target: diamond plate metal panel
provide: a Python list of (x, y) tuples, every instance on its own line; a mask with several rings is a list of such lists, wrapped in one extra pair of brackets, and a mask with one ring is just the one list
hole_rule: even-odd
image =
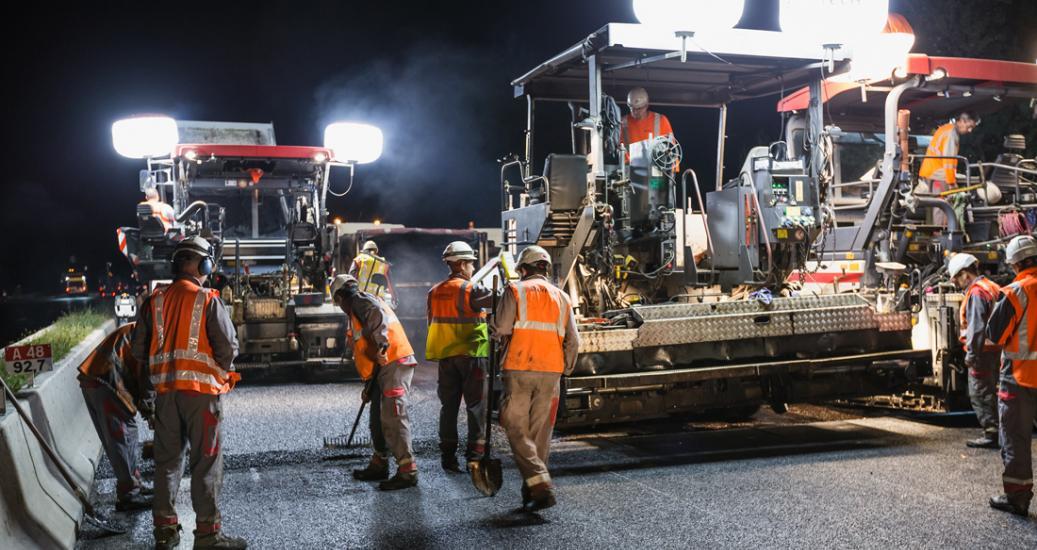
[(911, 331), (913, 327), (911, 314), (907, 312), (896, 312), (898, 313), (878, 314), (876, 316), (880, 332), (888, 332)]
[(864, 305), (857, 306), (828, 308), (794, 312), (794, 334), (801, 335), (874, 329), (878, 326), (874, 312), (870, 306)]
[(710, 315), (680, 319), (672, 319), (649, 321), (640, 327), (638, 336), (634, 343), (634, 347), (645, 347), (731, 340), (748, 338), (781, 336), (791, 334), (793, 329), (791, 315), (787, 312), (758, 312), (754, 314), (728, 315)]
[(769, 306), (756, 301), (737, 301), (697, 304), (673, 304), (637, 307), (636, 309), (646, 321), (650, 320), (680, 318), (716, 314), (731, 314), (813, 309), (862, 305), (869, 303), (865, 299), (855, 294), (842, 294), (838, 295), (812, 296), (801, 296), (790, 298), (775, 298)]
[(579, 353), (598, 353), (618, 351), (628, 351), (633, 349), (632, 342), (637, 337), (638, 329), (594, 329), (580, 332), (580, 340)]

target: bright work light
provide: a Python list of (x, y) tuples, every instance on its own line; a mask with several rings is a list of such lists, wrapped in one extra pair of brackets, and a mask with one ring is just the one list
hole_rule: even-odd
[(898, 69), (902, 67), (915, 42), (915, 36), (910, 25), (902, 15), (890, 13), (886, 27), (881, 34), (862, 38), (854, 45), (850, 73), (842, 76), (848, 80), (858, 82), (887, 79)]
[(782, 31), (811, 38), (819, 45), (843, 45), (856, 43), (859, 38), (865, 36), (873, 36), (881, 32), (886, 24), (889, 10), (889, 0), (781, 0), (779, 18)]
[(700, 31), (725, 30), (733, 28), (741, 19), (744, 9), (744, 0), (633, 0), (633, 12), (640, 23), (674, 31)]
[(333, 158), (337, 161), (345, 163), (365, 164), (376, 161), (381, 155), (383, 148), (383, 134), (379, 128), (366, 124), (347, 122), (336, 122), (325, 127), (324, 142), (325, 147), (332, 150)]
[(175, 120), (169, 117), (157, 115), (148, 115), (129, 118), (116, 121), (112, 127), (113, 146), (120, 155), (130, 158), (139, 159), (165, 156), (171, 154), (179, 139), (178, 130)]

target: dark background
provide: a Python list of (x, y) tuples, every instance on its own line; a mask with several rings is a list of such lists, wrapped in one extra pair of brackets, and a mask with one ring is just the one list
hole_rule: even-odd
[[(135, 224), (134, 206), (141, 199), (136, 179), (143, 162), (118, 157), (110, 143), (111, 122), (133, 113), (160, 112), (181, 119), (274, 122), (279, 144), (321, 145), (324, 125), (336, 119), (355, 119), (379, 125), (386, 133), (386, 150), (379, 162), (359, 167), (355, 187), (347, 197), (331, 201), (332, 216), (364, 222), (376, 217), (413, 226), (462, 227), (472, 220), (481, 227), (498, 225), (497, 158), (522, 149), (524, 101), (512, 99), (509, 81), (609, 22), (635, 22), (629, 0), (539, 1), (516, 2), (334, 2), (83, 2), (69, 8), (43, 3), (24, 5), (2, 23), (6, 98), (3, 102), (2, 237), (0, 241), (0, 289), (56, 290), (58, 277), (73, 255), (97, 274), (109, 260), (125, 273), (125, 263), (116, 250), (115, 227)], [(892, 10), (904, 14), (915, 28), (917, 52), (1034, 62), (1037, 57), (1037, 3), (1032, 0), (893, 0)], [(774, 109), (775, 97), (735, 106), (730, 113), (727, 166), (736, 166), (750, 146), (775, 140), (781, 126)], [(715, 113), (690, 110), (667, 111), (690, 164), (702, 174), (712, 174)], [(557, 128), (556, 140), (539, 133), (537, 155), (567, 148), (566, 108), (541, 112), (543, 129)], [(777, 0), (748, 0), (743, 27), (777, 30)], [(1011, 121), (986, 121), (970, 145), (981, 154), (992, 154)]]

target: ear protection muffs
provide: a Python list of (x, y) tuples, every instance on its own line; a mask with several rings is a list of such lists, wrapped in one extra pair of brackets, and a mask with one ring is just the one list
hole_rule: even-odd
[(203, 257), (199, 264), (198, 268), (200, 275), (207, 275), (211, 274), (214, 266), (212, 258), (205, 256), (207, 257)]

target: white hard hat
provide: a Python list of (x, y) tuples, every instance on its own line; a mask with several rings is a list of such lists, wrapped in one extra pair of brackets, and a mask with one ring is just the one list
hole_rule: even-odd
[(995, 184), (991, 182), (987, 182), (985, 187), (977, 190), (977, 194), (989, 205), (997, 205), (1002, 199), (1003, 195), (999, 187)]
[(349, 285), (358, 286), (358, 281), (354, 276), (346, 274), (336, 276), (332, 283), (330, 288), (332, 299), (334, 300), (335, 295), (344, 288)]
[(212, 246), (207, 240), (200, 236), (196, 235), (183, 239), (177, 244), (171, 257), (175, 258), (182, 253), (192, 253), (205, 258), (212, 258)]
[(443, 262), (452, 262), (464, 260), (477, 261), (477, 256), (471, 246), (466, 241), (455, 241), (448, 244), (442, 255)]
[(951, 278), (956, 277), (962, 270), (972, 266), (978, 264), (978, 259), (973, 255), (965, 253), (958, 253), (951, 256), (948, 265), (948, 272)]
[(644, 87), (638, 87), (629, 91), (627, 98), (627, 103), (630, 109), (636, 109), (646, 107), (649, 103), (649, 98), (648, 93)]
[(1037, 256), (1037, 241), (1032, 236), (1026, 235), (1018, 236), (1012, 239), (1007, 246), (1005, 251), (1006, 257), (1006, 262), (1010, 264), (1017, 264), (1028, 258)]
[(547, 251), (541, 247), (534, 245), (525, 248), (520, 254), (518, 261), (518, 265), (534, 265), (542, 261), (551, 264), (551, 258)]
[(361, 250), (365, 252), (369, 251), (378, 252), (378, 247), (376, 243), (372, 240), (367, 240), (369, 241), (364, 242)]

